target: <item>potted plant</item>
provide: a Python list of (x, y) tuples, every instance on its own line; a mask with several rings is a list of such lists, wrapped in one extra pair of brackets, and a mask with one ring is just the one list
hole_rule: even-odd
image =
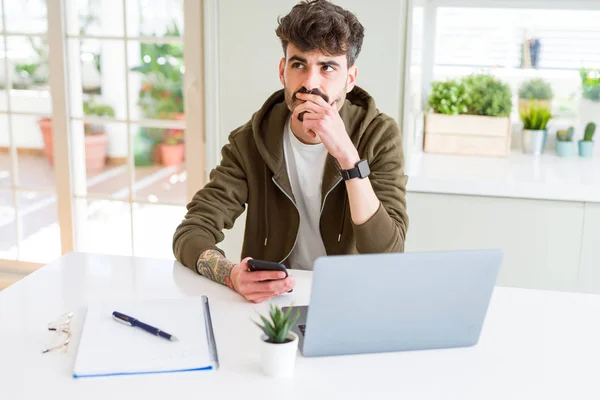
[(42, 136), (44, 148), (44, 152), (50, 164), (53, 165), (53, 136), (52, 121), (50, 117), (44, 117), (36, 121), (42, 133)]
[(263, 332), (261, 338), (261, 359), (263, 372), (268, 376), (277, 377), (289, 377), (293, 376), (298, 342), (298, 336), (290, 331), (297, 321), (300, 315), (299, 309), (292, 317), (292, 306), (283, 312), (278, 305), (270, 304), (269, 319), (261, 315), (262, 324), (254, 322)]
[(552, 104), (553, 92), (550, 83), (540, 78), (535, 78), (525, 81), (519, 88), (519, 113), (524, 112), (532, 105), (545, 108), (552, 109)]
[(548, 122), (552, 116), (550, 110), (547, 108), (543, 108), (532, 106), (525, 112), (520, 113), (520, 117), (523, 123), (522, 138), (523, 152), (525, 153), (538, 155), (542, 154), (545, 146), (547, 133), (546, 127)]
[(582, 126), (590, 122), (596, 125), (600, 125), (600, 70), (593, 70), (582, 68), (580, 71), (580, 76), (582, 84), (582, 97), (580, 101), (579, 119)]
[[(106, 133), (103, 125), (89, 124), (84, 124), (86, 169), (89, 171), (97, 171), (102, 169), (106, 164), (108, 135)], [(94, 97), (84, 102), (83, 106), (85, 116), (109, 117), (114, 118), (115, 114), (114, 109), (109, 105), (98, 102)]]
[(185, 151), (184, 139), (183, 134), (183, 130), (177, 129), (168, 129), (163, 140), (158, 147), (160, 154), (160, 158), (162, 165), (169, 166), (178, 165), (182, 163), (184, 159)]
[(425, 115), (425, 126), (424, 151), (435, 153), (493, 156), (507, 156), (510, 150), (511, 133), (510, 114), (512, 106), (512, 94), (509, 86), (490, 75), (484, 74), (475, 74), (463, 78), (459, 81), (451, 80), (444, 82), (434, 82), (429, 100), (430, 112)]
[(585, 157), (589, 157), (593, 155), (594, 148), (594, 144), (593, 137), (595, 133), (596, 126), (595, 123), (589, 122), (586, 126), (584, 133), (584, 138), (578, 142), (579, 151), (579, 155)]
[(572, 156), (574, 152), (573, 139), (574, 128), (569, 126), (569, 129), (558, 130), (557, 132), (556, 151), (558, 156), (563, 157), (567, 157)]
[[(87, 122), (84, 126), (85, 148), (86, 169), (89, 171), (96, 171), (102, 169), (106, 163), (106, 148), (108, 137), (104, 130), (104, 125), (89, 124)], [(44, 145), (44, 151), (50, 163), (53, 164), (53, 128), (51, 118), (45, 117), (37, 121), (39, 127), (42, 132)], [(102, 103), (92, 98), (83, 102), (84, 115), (88, 116), (93, 115), (101, 117), (115, 117), (114, 109), (110, 106)]]

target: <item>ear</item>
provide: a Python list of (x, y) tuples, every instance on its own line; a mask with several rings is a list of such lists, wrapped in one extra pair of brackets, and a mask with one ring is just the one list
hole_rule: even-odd
[(353, 89), (356, 84), (356, 81), (358, 73), (358, 69), (356, 65), (352, 65), (348, 70), (347, 87), (347, 93), (348, 93)]
[(281, 84), (284, 85), (284, 75), (285, 65), (286, 61), (284, 56), (283, 58), (281, 58), (279, 65), (279, 76)]

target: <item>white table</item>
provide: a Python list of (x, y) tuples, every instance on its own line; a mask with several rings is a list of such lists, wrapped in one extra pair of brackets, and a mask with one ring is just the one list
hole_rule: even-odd
[[(260, 369), (258, 347), (259, 329), (250, 322), (256, 311), (266, 312), (268, 304), (255, 305), (246, 302), (227, 288), (209, 281), (173, 261), (71, 253), (48, 265), (0, 293), (0, 399), (133, 399), (303, 399), (340, 398), (377, 399), (382, 398), (411, 399), (600, 399), (600, 296), (502, 288), (495, 291), (479, 344), (472, 348), (318, 358), (298, 357), (295, 378), (288, 380), (276, 380), (263, 376)], [(127, 376), (74, 380), (71, 375), (86, 305), (99, 301), (123, 299), (175, 298), (202, 294), (209, 296), (221, 366), (220, 370), (138, 376)], [(67, 352), (39, 353), (47, 339), (46, 323), (66, 311), (76, 311), (72, 326), (74, 339)], [(280, 304), (307, 304), (309, 297), (311, 272), (294, 271), (298, 284), (295, 292), (274, 300)]]

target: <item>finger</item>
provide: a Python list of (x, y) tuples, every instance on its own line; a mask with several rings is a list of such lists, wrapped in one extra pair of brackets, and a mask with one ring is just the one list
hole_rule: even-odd
[(324, 114), (319, 114), (311, 112), (306, 112), (304, 115), (304, 119), (307, 120), (319, 120), (324, 118)]
[(325, 108), (327, 108), (331, 107), (331, 104), (327, 103), (321, 96), (314, 94), (302, 93), (300, 92), (296, 94), (296, 97), (301, 100), (305, 100), (316, 104), (321, 106)]
[(248, 261), (253, 259), (251, 258), (253, 257), (247, 257), (240, 261), (240, 264), (244, 267), (243, 270), (246, 271), (248, 270)]
[(272, 297), (259, 297), (253, 298), (255, 297), (247, 299), (249, 300), (256, 304), (264, 302), (265, 301)]
[(305, 117), (303, 122), (302, 122), (305, 132), (309, 133), (316, 136), (320, 136), (322, 131), (324, 131), (322, 124), (321, 125), (322, 119), (320, 118), (307, 118), (308, 114), (305, 114), (304, 117)]
[(296, 118), (301, 113), (306, 112), (320, 114), (324, 114), (327, 110), (324, 108), (320, 106), (310, 102), (304, 102), (295, 107), (293, 113), (293, 117)]
[(289, 277), (285, 279), (288, 291), (296, 287), (296, 279), (295, 277), (290, 275)]
[(286, 275), (281, 271), (254, 271), (252, 272), (248, 272), (244, 277), (245, 280), (253, 281), (254, 282), (271, 280), (284, 279)]
[(288, 282), (285, 280), (279, 280), (277, 281), (251, 282), (247, 283), (244, 288), (246, 294), (258, 294), (266, 296), (275, 296), (288, 290)]

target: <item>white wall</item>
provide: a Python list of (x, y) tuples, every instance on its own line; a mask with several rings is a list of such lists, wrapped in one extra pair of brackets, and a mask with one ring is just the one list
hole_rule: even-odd
[[(277, 17), (286, 15), (298, 1), (292, 0), (264, 0), (248, 2), (242, 2), (238, 0), (220, 0), (218, 4), (219, 10), (219, 26), (218, 33), (220, 74), (219, 91), (221, 145), (226, 143), (228, 135), (232, 130), (248, 121), (253, 113), (258, 110), (269, 95), (282, 87), (278, 77), (278, 64), (283, 54), (281, 44), (275, 33), (277, 26)], [(365, 37), (362, 50), (356, 63), (359, 69), (357, 84), (369, 92), (374, 98), (379, 109), (399, 120), (401, 91), (400, 78), (403, 71), (401, 36), (404, 1), (375, 0), (366, 2), (361, 0), (337, 0), (335, 3), (355, 13), (365, 28)]]

